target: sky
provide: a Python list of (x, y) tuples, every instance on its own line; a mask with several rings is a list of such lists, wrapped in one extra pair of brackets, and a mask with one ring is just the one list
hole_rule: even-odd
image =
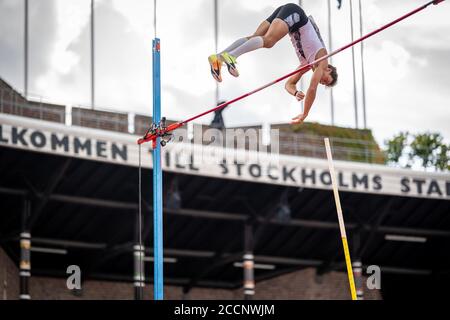
[[(402, 131), (420, 133), (429, 131), (441, 133), (448, 143), (450, 138), (450, 2), (446, 1), (437, 6), (433, 6), (366, 40), (364, 44), (365, 91), (368, 128), (372, 131), (378, 143)], [(113, 110), (151, 115), (152, 106), (152, 40), (156, 34), (153, 25), (154, 6), (151, 0), (95, 0), (96, 107)], [(30, 0), (29, 91), (31, 97), (51, 102), (75, 106), (90, 106), (90, 0)], [(157, 36), (161, 38), (162, 84), (162, 114), (171, 119), (182, 120), (214, 107), (216, 84), (210, 74), (207, 57), (215, 51), (213, 0), (164, 0), (157, 3)], [(219, 86), (221, 100), (229, 100), (293, 71), (300, 64), (288, 36), (270, 49), (263, 49), (241, 56), (238, 60), (240, 78), (234, 78), (224, 69), (223, 81)], [(224, 113), (225, 124), (231, 126), (276, 123), (286, 123), (301, 112), (301, 105), (285, 91), (282, 82), (232, 105)], [(24, 90), (23, 0), (0, 0), (0, 76), (20, 92)], [(219, 51), (237, 39), (252, 34), (260, 23), (286, 1), (274, 0), (219, 0)], [(338, 68), (339, 82), (333, 91), (335, 106), (335, 125), (355, 128), (354, 87), (352, 65), (352, 49), (333, 56), (333, 64)], [(367, 33), (424, 4), (426, 0), (393, 1), (389, 0), (363, 0), (362, 4), (363, 34)], [(350, 0), (343, 0), (341, 9), (337, 10), (337, 1), (332, 0), (331, 27), (332, 49), (340, 48), (351, 41), (350, 16)], [(321, 86), (307, 120), (331, 125), (330, 90)], [(303, 6), (307, 14), (313, 16), (321, 31), (324, 41), (328, 44), (327, 0), (303, 0)], [(361, 45), (354, 46), (356, 64), (356, 85), (359, 127), (363, 125), (361, 61)], [(358, 1), (353, 0), (355, 39), (360, 37)], [(206, 124), (212, 120), (212, 115), (207, 115), (199, 121)], [(306, 75), (304, 81), (305, 91), (311, 75)]]

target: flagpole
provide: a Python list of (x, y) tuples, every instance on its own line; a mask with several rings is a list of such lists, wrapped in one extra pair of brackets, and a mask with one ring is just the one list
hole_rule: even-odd
[[(329, 51), (332, 52), (332, 45), (331, 16), (331, 0), (328, 0), (328, 25), (329, 45)], [(331, 118), (331, 122), (333, 126), (335, 124), (334, 111), (334, 99), (333, 88), (330, 88), (330, 98)], [(332, 56), (331, 58), (330, 56), (330, 64), (333, 64)]]
[[(302, 91), (303, 93), (304, 85), (303, 77), (301, 78), (300, 79), (300, 91)], [(301, 109), (303, 113), (304, 111), (304, 102), (302, 99), (301, 104)], [(302, 7), (303, 0), (299, 0), (299, 6)]]
[(25, 0), (24, 7), (24, 98), (27, 99), (28, 95), (28, 73), (29, 65), (28, 67), (29, 43), (29, 1)]
[[(361, 51), (361, 63), (362, 83), (362, 94), (363, 114), (363, 119), (364, 129), (368, 128), (367, 127), (367, 123), (366, 104), (366, 99), (365, 80), (365, 76), (364, 55), (364, 43), (362, 42), (360, 47)], [(362, 37), (363, 33), (363, 26), (362, 9), (362, 5), (361, 0), (359, 0), (359, 7), (360, 27), (360, 37)]]
[[(218, 51), (218, 6), (218, 0), (214, 0), (214, 29), (215, 49), (216, 54)], [(220, 83), (216, 82), (215, 99), (216, 105), (220, 104), (219, 103), (219, 84)]]
[[(358, 109), (357, 90), (356, 79), (355, 58), (355, 52), (354, 47), (353, 45), (351, 49), (352, 51), (352, 61), (353, 81), (353, 90), (354, 100), (355, 120), (355, 127), (357, 130), (359, 126), (358, 121)], [(354, 27), (353, 18), (353, 7), (352, 0), (349, 1), (350, 5), (350, 14), (351, 34), (351, 40), (353, 43), (354, 39), (354, 30), (353, 25)]]
[(91, 0), (91, 43), (90, 41), (91, 47), (91, 108), (94, 109), (95, 107), (95, 14), (94, 1), (96, 0)]

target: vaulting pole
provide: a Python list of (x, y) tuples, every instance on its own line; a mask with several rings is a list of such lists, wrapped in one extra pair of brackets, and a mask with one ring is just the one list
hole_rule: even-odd
[[(160, 142), (161, 138), (157, 138), (153, 146), (153, 196), (154, 214), (153, 218), (154, 228), (154, 300), (163, 300), (163, 216), (163, 199), (162, 192), (163, 188), (162, 179), (161, 156), (161, 147)], [(156, 124), (160, 123), (161, 119), (161, 76), (160, 53), (160, 40), (156, 35), (156, 0), (154, 1), (155, 11), (154, 20), (155, 36), (153, 43), (153, 123)]]
[(349, 251), (348, 244), (345, 227), (339, 195), (335, 172), (333, 162), (329, 138), (324, 138), (325, 143), (326, 151), (333, 190), (336, 206), (341, 236), (344, 252), (347, 269), (349, 283), (352, 300), (357, 300), (356, 290), (351, 260)]

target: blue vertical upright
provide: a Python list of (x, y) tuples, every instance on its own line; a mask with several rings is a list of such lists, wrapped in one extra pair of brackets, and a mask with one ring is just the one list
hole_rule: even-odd
[[(163, 300), (163, 212), (162, 179), (161, 156), (161, 147), (160, 142), (161, 138), (157, 138), (156, 143), (153, 149), (153, 197), (154, 215), (153, 219), (154, 227), (154, 300)], [(153, 123), (159, 125), (161, 118), (161, 80), (160, 57), (160, 39), (155, 37), (153, 41)]]

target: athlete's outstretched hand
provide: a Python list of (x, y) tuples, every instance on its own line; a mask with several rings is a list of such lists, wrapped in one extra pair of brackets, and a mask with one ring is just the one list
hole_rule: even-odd
[(296, 95), (295, 96), (297, 100), (297, 101), (301, 101), (305, 98), (305, 94), (301, 91), (297, 91)]
[(307, 116), (308, 115), (303, 113), (297, 116), (292, 119), (291, 124), (301, 124), (306, 118)]

